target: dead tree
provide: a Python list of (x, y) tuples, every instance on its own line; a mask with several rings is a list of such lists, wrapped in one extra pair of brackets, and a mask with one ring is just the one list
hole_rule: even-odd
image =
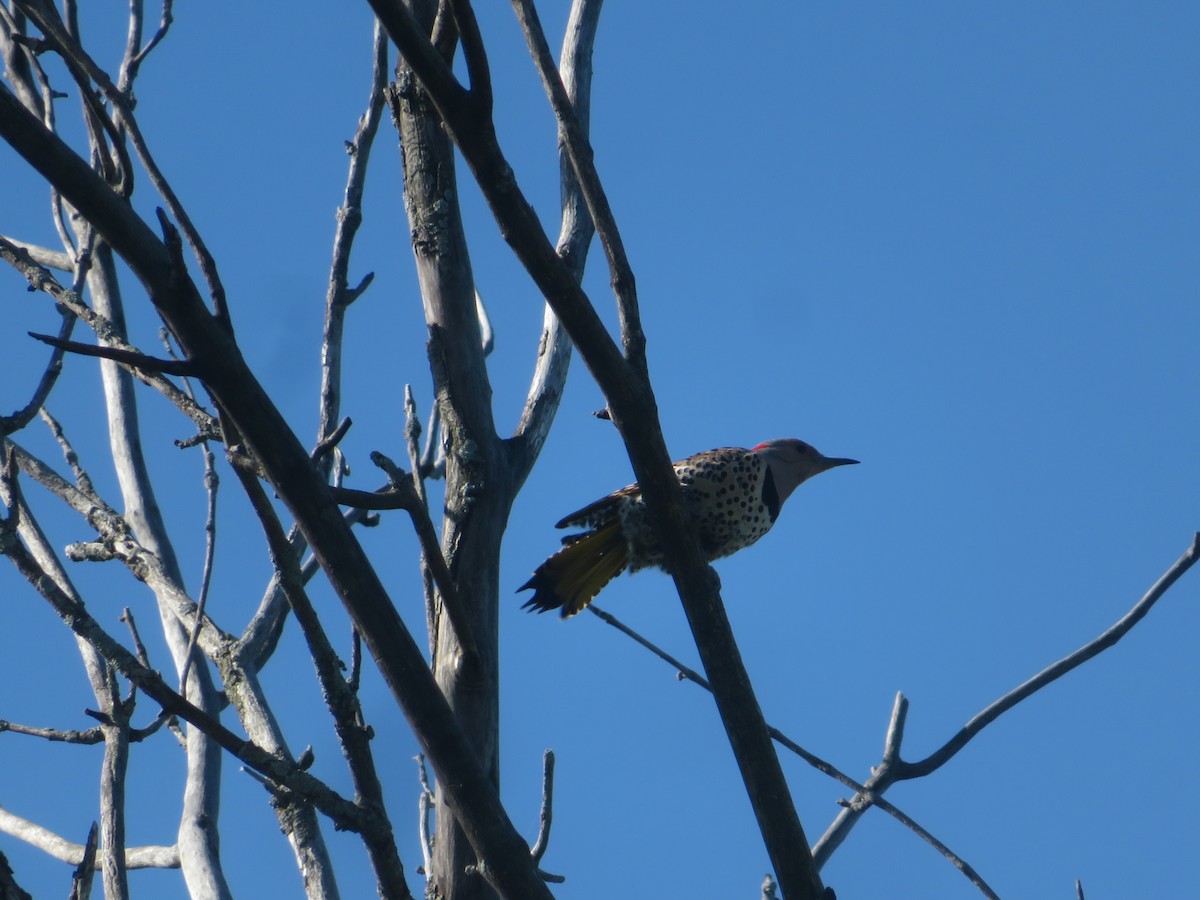
[[(73, 632), (94, 694), (96, 727), (76, 732), (4, 723), (3, 730), (104, 747), (98, 835), (76, 845), (0, 809), (0, 828), (77, 866), (75, 894), (84, 897), (97, 870), (109, 898), (128, 896), (131, 867), (180, 867), (193, 897), (230, 897), (220, 855), (219, 781), (227, 753), (261, 782), (311, 898), (340, 895), (322, 820), (360, 836), (382, 897), (413, 896), (385, 802), (385, 786), (358, 695), (362, 641), (435, 776), (424, 802), (436, 812), (435, 839), (424, 839), (428, 896), (548, 898), (553, 878), (540, 870), (551, 815), (534, 845), (513, 826), (498, 794), (499, 548), (513, 506), (553, 423), (573, 346), (599, 386), (649, 504), (704, 668), (704, 676), (662, 655), (713, 694), (782, 892), (790, 900), (826, 895), (818, 870), (867, 807), (881, 808), (928, 835), (881, 796), (893, 782), (930, 774), (1011, 705), (1109, 644), (1091, 646), (990, 707), (938, 752), (918, 764), (900, 760), (905, 705), (898, 697), (882, 767), (863, 785), (809, 754), (764, 721), (671, 468), (649, 375), (634, 276), (588, 145), (591, 56), (600, 0), (575, 0), (557, 66), (531, 2), (512, 3), (558, 126), (563, 218), (552, 242), (526, 199), (496, 135), (489, 58), (469, 0), (371, 0), (375, 26), (368, 104), (353, 141), (326, 296), (319, 431), (307, 441), (290, 425), (241, 352), (236, 324), (242, 297), (227, 295), (216, 260), (138, 124), (133, 86), (173, 25), (170, 1), (148, 36), (141, 0), (131, 3), (127, 45), (116, 73), (105, 71), (80, 35), (74, 3), (14, 0), (0, 11), (5, 80), (0, 87), (0, 137), (50, 186), (58, 249), (0, 236), (0, 257), (62, 315), (57, 335), (36, 335), (47, 347), (44, 369), (2, 429), (0, 549)], [(382, 451), (371, 456), (380, 473), (375, 485), (347, 484), (342, 358), (347, 311), (369, 286), (370, 276), (351, 286), (351, 252), (360, 222), (368, 157), (389, 112), (401, 155), (407, 217), (426, 325), (434, 401), (424, 448), (414, 395), (405, 397), (407, 469)], [(492, 328), (470, 263), (456, 152), (483, 193), (501, 233), (545, 301), (544, 326), (524, 406), (516, 425), (496, 423), (488, 367)], [(136, 381), (164, 396), (191, 432), (179, 445), (204, 455), (209, 544), (200, 585), (187, 586), (146, 462)], [(292, 618), (303, 634), (355, 791), (348, 797), (311, 772), (312, 755), (291, 745), (261, 678)], [(41, 527), (41, 509), (52, 498), (93, 532), (66, 549), (67, 560), (122, 565), (153, 592), (173, 676), (159, 674), (126, 610), (127, 638), (118, 639)], [(241, 624), (208, 610), (220, 474), (236, 479), (265, 537), (273, 575), (254, 614)], [(177, 734), (188, 760), (178, 835), (168, 846), (128, 846), (124, 833), (130, 745)], [(120, 499), (98, 491), (72, 444), (72, 427), (49, 414), (65, 356), (100, 370)], [(421, 543), (428, 636), (415, 639), (354, 531), (384, 511), (404, 511)], [(855, 798), (812, 851), (783, 778), (775, 744), (796, 752), (851, 788)], [(615, 339), (580, 284), (593, 235), (603, 248), (620, 322)], [(79, 97), (87, 132), (77, 147), (60, 135), (54, 107), (62, 89), (47, 73), (44, 59), (55, 59)], [(309, 590), (318, 572), (342, 603), (355, 631), (348, 653), (333, 637)], [(44, 426), (64, 452), (66, 475), (28, 445), (21, 432)], [(160, 317), (167, 349), (134, 346), (126, 321)], [(1151, 593), (1128, 627), (1195, 561), (1195, 545)], [(444, 478), (444, 514), (432, 517), (426, 487)], [(930, 834), (930, 839), (989, 894), (983, 880)], [(145, 192), (154, 192), (155, 219), (140, 214)], [(76, 340), (79, 320), (93, 337)]]

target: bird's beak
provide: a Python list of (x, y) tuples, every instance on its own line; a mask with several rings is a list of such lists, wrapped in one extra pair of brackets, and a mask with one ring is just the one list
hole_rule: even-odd
[(824, 457), (825, 470), (835, 467), (844, 465), (859, 464), (860, 461), (848, 458), (834, 458)]

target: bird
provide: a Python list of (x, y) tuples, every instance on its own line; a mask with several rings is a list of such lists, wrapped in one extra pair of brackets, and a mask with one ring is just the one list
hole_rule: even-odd
[[(710, 563), (755, 543), (772, 528), (786, 499), (803, 481), (834, 467), (857, 464), (858, 460), (825, 456), (802, 440), (787, 438), (767, 441), (751, 448), (723, 447), (698, 453), (672, 464), (684, 496), (685, 506), (695, 520), (704, 557)], [(649, 567), (665, 568), (663, 553), (638, 483), (620, 489), (560, 519), (556, 528), (578, 527), (586, 530), (562, 538), (563, 548), (544, 561), (519, 591), (535, 591), (521, 608), (542, 613), (558, 608), (564, 620), (582, 611), (605, 586), (627, 568), (632, 572)]]

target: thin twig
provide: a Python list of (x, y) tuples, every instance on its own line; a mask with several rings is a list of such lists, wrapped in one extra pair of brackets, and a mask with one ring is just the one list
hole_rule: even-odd
[[(419, 445), (421, 427), (411, 386), (405, 384), (405, 440), (412, 471), (412, 486), (418, 502), (428, 516), (428, 501)], [(436, 658), (438, 643), (438, 629), (437, 598), (431, 569), (423, 555), (421, 568), (422, 584), (428, 643), (431, 660)]]
[(1052, 664), (987, 707), (970, 720), (964, 727), (940, 748), (920, 761), (901, 764), (898, 780), (919, 777), (934, 771), (948, 761), (985, 727), (1020, 702), (1115, 644), (1131, 630), (1150, 610), (1172, 585), (1200, 559), (1200, 531), (1193, 536), (1192, 544), (1183, 554), (1124, 616), (1098, 636), (1072, 653)]
[(539, 815), (539, 829), (535, 843), (530, 853), (543, 880), (550, 883), (565, 883), (565, 877), (547, 872), (541, 869), (540, 862), (548, 848), (553, 818), (553, 802), (555, 755), (552, 749), (548, 749), (544, 752), (543, 760), (542, 796)]
[[(898, 694), (889, 725), (884, 760), (867, 782), (863, 796), (854, 798), (838, 816), (814, 846), (814, 857), (821, 866), (846, 838), (871, 801), (875, 802), (894, 782), (927, 776), (947, 762), (984, 728), (1012, 707), (1114, 644), (1142, 619), (1171, 586), (1200, 558), (1200, 533), (1196, 533), (1191, 545), (1124, 616), (1092, 641), (1052, 665), (985, 708), (938, 750), (919, 762), (909, 763), (900, 759), (900, 746), (908, 702)], [(863, 797), (870, 801), (864, 805)]]
[(150, 53), (165, 37), (173, 21), (173, 0), (163, 0), (158, 28), (148, 41), (139, 48), (138, 44), (141, 37), (141, 3), (137, 3), (138, 15), (138, 24), (136, 37), (134, 33), (133, 18), (131, 15), (130, 37), (127, 47), (125, 57), (122, 63), (118, 80), (118, 89), (126, 93), (130, 91), (142, 64)]
[(454, 21), (459, 34), (470, 85), (468, 99), (476, 108), (478, 115), (484, 118), (490, 118), (492, 113), (493, 99), (490, 73), (484, 43), (472, 8), (468, 0), (449, 0), (449, 5), (454, 17)]
[(433, 875), (432, 859), (433, 851), (433, 839), (431, 825), (431, 817), (435, 796), (429, 783), (424, 754), (418, 754), (414, 758), (418, 766), (418, 776), (421, 789), (418, 806), (419, 824), (419, 837), (423, 860), (422, 872), (428, 881)]
[[(516, 431), (524, 445), (514, 461), (514, 468), (519, 472), (531, 467), (539, 456), (561, 402), (572, 354), (572, 342), (554, 309), (548, 302), (544, 308), (542, 332), (535, 369)], [(572, 5), (560, 55), (559, 72), (580, 128), (586, 139), (590, 126), (592, 60), (601, 7), (601, 0), (575, 0)], [(555, 251), (578, 281), (582, 278), (595, 230), (576, 176), (564, 148), (559, 149), (561, 224)]]
[(93, 745), (99, 743), (104, 739), (102, 731), (99, 727), (90, 728), (84, 731), (69, 729), (60, 729), (41, 727), (27, 726), (5, 720), (0, 720), (0, 733), (8, 732), (42, 738), (48, 741), (84, 745)]
[(469, 623), (469, 619), (456, 588), (427, 508), (417, 500), (416, 493), (410, 477), (385, 455), (374, 450), (371, 454), (371, 461), (385, 472), (394, 491), (404, 499), (403, 509), (408, 512), (421, 546), (424, 560), (430, 569), (463, 652), (469, 657), (479, 659), (479, 650)]
[(293, 549), (264, 489), (258, 479), (240, 470), (234, 469), (263, 528), (280, 586), (300, 625), (315, 665), (324, 697), (361, 801), (358, 808), (375, 812), (360, 830), (376, 875), (381, 896), (408, 897), (409, 892), (389, 821), (382, 813), (385, 801), (371, 751), (368, 730), (361, 725), (362, 717), (359, 700), (342, 675), (340, 662), (307, 594)]
[(446, 451), (444, 438), (442, 431), (440, 407), (436, 400), (433, 400), (428, 418), (428, 425), (425, 446), (421, 456), (420, 469), (422, 477), (429, 478), (436, 480), (445, 476), (445, 455)]
[(349, 417), (344, 417), (334, 430), (325, 438), (318, 443), (311, 453), (311, 457), (314, 462), (321, 463), (326, 456), (337, 447), (352, 426), (353, 422)]
[[(65, 594), (52, 580), (48, 579), (20, 544), (9, 544), (6, 553), (19, 572), (44, 597), (73, 632), (94, 647), (126, 677), (135, 682), (141, 690), (165, 709), (186, 720), (256, 771), (306, 799), (344, 828), (357, 832), (372, 825), (379, 813), (361, 809), (306, 772), (234, 734), (213, 717), (196, 706), (168, 686), (159, 674), (143, 666), (137, 658), (107, 633), (83, 607)], [(8, 488), (15, 492), (15, 480)]]
[[(141, 163), (155, 188), (163, 199), (172, 218), (178, 223), (195, 257), (208, 286), (216, 319), (228, 325), (229, 318), (224, 289), (221, 283), (214, 259), (196, 228), (151, 154), (132, 111), (131, 97), (115, 85), (104, 70), (95, 63), (79, 43), (64, 27), (53, 7), (28, 0), (14, 0), (37, 25), (46, 40), (50, 42), (68, 64), (69, 69), (86, 77), (76, 76), (85, 97), (93, 95), (86, 79), (93, 81), (111, 105), (116, 121), (127, 134)], [(124, 153), (123, 143), (118, 139), (114, 145), (118, 152)], [(107, 116), (102, 116), (104, 122), (110, 122)]]
[(69, 340), (61, 340), (53, 336), (28, 331), (30, 336), (43, 343), (80, 355), (111, 360), (143, 371), (179, 375), (194, 375), (199, 374), (194, 364), (187, 360), (173, 360), (154, 357), (140, 352), (127, 350), (115, 347), (91, 345)]
[[(37, 262), (24, 246), (0, 236), (0, 257), (22, 273), (33, 289), (47, 294), (60, 306), (86, 323), (106, 345), (136, 354), (138, 349), (126, 343), (111, 322), (79, 299), (78, 288), (64, 288), (42, 263)], [(158, 372), (131, 367), (131, 373), (160, 392), (204, 431), (212, 432), (216, 430), (215, 420)], [(76, 283), (88, 269), (90, 256), (84, 249), (78, 256)], [(65, 352), (60, 348), (56, 348), (57, 353)]]
[[(327, 290), (321, 357), (322, 381), (320, 392), (318, 438), (322, 444), (331, 438), (340, 414), (341, 398), (341, 364), (345, 314), (349, 306), (365, 289), (373, 277), (369, 272), (355, 289), (348, 288), (348, 275), (353, 244), (363, 218), (362, 205), (369, 157), (382, 115), (388, 68), (388, 40), (383, 30), (376, 22), (373, 36), (372, 69), (370, 88), (366, 111), (360, 116), (354, 138), (346, 145), (349, 163), (343, 202), (338, 212)], [(328, 473), (336, 467), (335, 459), (321, 461), (322, 471)]]
[(179, 693), (185, 693), (188, 674), (194, 660), (199, 632), (204, 619), (215, 559), (217, 499), (219, 480), (216, 469), (214, 455), (205, 442), (202, 446), (204, 462), (204, 482), (207, 499), (207, 511), (205, 525), (205, 555), (202, 570), (201, 583), (196, 605), (195, 620), (190, 632), (182, 668), (179, 677)]
[[(910, 817), (867, 786), (861, 785), (826, 761), (806, 750), (773, 726), (767, 725), (771, 737), (815, 768), (855, 791), (855, 799), (844, 804), (860, 803), (863, 810), (872, 804), (891, 815), (935, 848), (989, 897), (995, 896), (991, 889), (970, 865)], [(691, 681), (711, 693), (712, 688), (703, 676), (651, 642), (610, 614), (592, 604), (587, 608), (603, 621), (629, 637), (675, 668), (682, 680)], [(896, 731), (889, 728), (889, 740)], [(818, 866), (825, 860), (817, 858)]]
[(616, 297), (625, 357), (642, 376), (646, 376), (645, 340), (638, 307), (635, 278), (626, 253), (621, 235), (594, 163), (594, 155), (584, 130), (577, 119), (570, 99), (557, 70), (536, 10), (531, 0), (511, 0), (530, 51), (558, 122), (560, 141), (566, 150), (608, 260), (612, 286)]
[(76, 488), (89, 500), (97, 503), (102, 502), (89, 475), (80, 462), (77, 454), (61, 425), (48, 409), (43, 408), (39, 413), (41, 418), (62, 450), (64, 460), (70, 468), (74, 477)]
[(412, 480), (413, 488), (419, 502), (427, 507), (427, 497), (424, 478), (421, 469), (421, 453), (419, 444), (422, 428), (417, 413), (415, 399), (410, 384), (405, 384), (405, 428), (404, 432), (407, 451), (412, 469)]

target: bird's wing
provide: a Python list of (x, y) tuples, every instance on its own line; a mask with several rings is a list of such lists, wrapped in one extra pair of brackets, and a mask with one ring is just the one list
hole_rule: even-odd
[(576, 526), (583, 527), (596, 527), (604, 523), (614, 515), (618, 503), (621, 499), (638, 493), (640, 489), (637, 484), (632, 484), (614, 492), (566, 516), (556, 523), (556, 528), (563, 528)]

